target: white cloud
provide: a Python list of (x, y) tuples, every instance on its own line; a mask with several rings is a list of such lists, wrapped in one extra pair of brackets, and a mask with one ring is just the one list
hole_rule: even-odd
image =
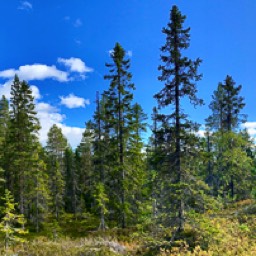
[(256, 129), (256, 122), (246, 122), (241, 125), (243, 128), (252, 129)]
[(36, 104), (37, 115), (39, 119), (41, 125), (41, 129), (39, 133), (39, 137), (42, 144), (46, 146), (47, 139), (47, 135), (51, 127), (55, 124), (60, 128), (61, 128), (64, 135), (68, 140), (68, 141), (73, 148), (75, 148), (81, 141), (84, 130), (83, 128), (68, 126), (67, 125), (63, 123), (66, 118), (66, 116), (58, 112), (60, 111), (55, 107), (49, 104), (44, 102), (41, 102)]
[(81, 27), (83, 23), (82, 23), (81, 19), (76, 19), (74, 23), (74, 27)]
[(253, 137), (256, 136), (256, 122), (246, 122), (242, 124), (241, 127), (246, 129), (249, 135)]
[[(248, 133), (252, 138), (256, 137), (256, 122), (246, 122), (240, 125), (242, 126), (239, 126), (243, 129), (246, 129)], [(205, 128), (203, 125), (200, 130), (197, 132), (195, 133), (200, 137), (204, 137), (206, 132)]]
[(3, 84), (0, 84), (0, 95), (6, 95), (4, 96), (8, 99), (10, 99), (11, 95), (10, 92), (11, 90), (12, 80), (9, 80)]
[(15, 72), (15, 69), (7, 69), (9, 70), (0, 71), (0, 77), (5, 78), (13, 78), (15, 74), (16, 70)]
[(74, 72), (83, 73), (91, 72), (94, 70), (91, 68), (86, 66), (86, 65), (80, 58), (76, 58), (72, 57), (68, 59), (60, 58), (58, 58), (58, 62), (63, 64), (70, 69), (70, 71)]
[(77, 147), (80, 143), (82, 139), (82, 135), (85, 129), (83, 128), (75, 127), (71, 127), (61, 123), (60, 123), (56, 125), (63, 130), (62, 131), (62, 132), (67, 139), (72, 148), (73, 148)]
[(35, 100), (42, 98), (41, 97), (38, 87), (34, 85), (31, 85), (30, 87), (32, 91), (32, 94)]
[(109, 56), (113, 56), (114, 52), (114, 50), (112, 49), (108, 51)]
[(12, 69), (11, 69), (0, 71), (0, 76), (1, 78), (5, 78), (12, 79), (16, 73), (19, 76), (20, 80), (42, 80), (50, 78), (61, 82), (65, 82), (69, 80), (68, 77), (68, 73), (64, 71), (58, 70), (55, 65), (49, 66), (42, 64), (31, 64), (33, 65), (28, 65), (20, 66), (18, 70)]
[(206, 131), (204, 130), (197, 130), (199, 131), (195, 132), (196, 135), (200, 137), (205, 137), (205, 135)]
[[(127, 50), (129, 51), (125, 51), (127, 52), (125, 53), (127, 57), (131, 58), (133, 56), (133, 52), (131, 50)], [(108, 50), (109, 57), (110, 56), (112, 56), (114, 52), (114, 50), (112, 49), (110, 50)]]
[(66, 21), (70, 21), (70, 16), (65, 16), (64, 19)]
[(61, 104), (66, 106), (68, 108), (76, 108), (83, 107), (84, 109), (85, 105), (89, 105), (90, 103), (89, 99), (85, 99), (74, 95), (75, 94), (69, 94), (68, 96), (64, 97), (65, 96), (60, 96), (61, 102)]
[(30, 2), (26, 1), (21, 1), (19, 6), (18, 7), (19, 10), (32, 10), (33, 8), (32, 4)]
[[(66, 71), (59, 70), (55, 65), (47, 66), (49, 65), (35, 63), (35, 64), (21, 66), (17, 69), (12, 68), (0, 71), (0, 78), (11, 80), (13, 79), (15, 74), (19, 75), (20, 80), (24, 80), (28, 81), (33, 80), (39, 80), (52, 79), (56, 80), (60, 82), (64, 82), (71, 81), (77, 78), (73, 73), (75, 72), (80, 73), (79, 78), (86, 79), (85, 73), (94, 72), (92, 68), (86, 66), (86, 64), (79, 58), (70, 57), (72, 58), (66, 59), (62, 58), (58, 58), (57, 62), (63, 64), (70, 70)], [(4, 85), (0, 85), (1, 88)]]
[(128, 57), (132, 57), (133, 56), (133, 52), (130, 50), (126, 52), (126, 54)]
[[(12, 80), (8, 80), (6, 83), (2, 84), (0, 84), (0, 95), (6, 95), (4, 96), (8, 99), (10, 99), (11, 95), (10, 93), (11, 91), (11, 86), (13, 82)], [(30, 87), (32, 91), (32, 94), (35, 100), (40, 99), (41, 97), (38, 87), (34, 86), (36, 85), (31, 85)]]

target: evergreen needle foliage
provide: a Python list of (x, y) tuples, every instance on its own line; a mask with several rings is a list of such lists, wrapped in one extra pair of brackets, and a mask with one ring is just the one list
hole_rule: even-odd
[[(195, 107), (202, 105), (204, 100), (197, 98), (197, 83), (203, 76), (197, 71), (202, 61), (198, 58), (193, 60), (186, 56), (190, 46), (190, 28), (185, 26), (186, 17), (175, 4), (171, 9), (168, 23), (162, 30), (166, 40), (160, 51), (159, 80), (162, 84), (162, 89), (154, 95), (156, 103), (152, 113), (151, 134), (147, 143), (145, 139), (149, 132), (146, 115), (140, 103), (134, 100), (135, 86), (131, 69), (131, 59), (119, 42), (114, 45), (104, 78), (108, 84), (108, 88), (104, 91), (96, 93), (95, 110), (91, 119), (86, 121), (81, 141), (77, 148), (72, 148), (59, 125), (53, 124), (48, 132), (46, 145), (42, 145), (39, 140), (40, 125), (31, 88), (26, 81), (21, 81), (16, 74), (11, 87), (11, 99), (1, 96), (0, 104), (0, 255), (132, 255), (159, 256), (180, 255), (256, 255), (256, 217), (256, 156), (255, 143), (246, 130), (242, 130), (240, 124), (245, 123), (246, 117), (243, 113), (245, 99), (240, 95), (242, 86), (236, 84), (233, 78), (229, 75), (218, 84), (209, 107), (211, 114), (206, 120), (205, 136), (198, 136), (199, 125), (189, 118), (183, 102), (188, 101)], [(27, 229), (31, 232), (25, 236)]]

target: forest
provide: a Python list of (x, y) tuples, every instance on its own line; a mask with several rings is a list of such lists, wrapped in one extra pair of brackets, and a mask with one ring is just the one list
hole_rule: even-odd
[[(139, 103), (134, 101), (134, 93), (136, 89), (130, 69), (131, 61), (121, 43), (116, 43), (106, 66), (108, 72), (103, 78), (110, 83), (108, 90), (97, 92), (95, 115), (89, 120), (85, 120), (85, 128), (81, 142), (77, 148), (72, 148), (60, 127), (54, 125), (50, 128), (46, 145), (40, 143), (39, 134), (40, 126), (30, 85), (16, 75), (13, 80), (10, 101), (3, 94), (0, 103), (0, 255), (163, 255), (256, 255), (256, 156), (255, 143), (246, 130), (241, 128), (247, 117), (243, 110), (245, 106), (245, 100), (241, 95), (242, 85), (238, 85), (230, 74), (220, 78), (215, 90), (211, 92), (212, 100), (209, 106), (211, 113), (205, 120), (205, 129), (204, 136), (199, 136), (198, 132), (200, 125), (190, 119), (182, 104), (187, 99), (196, 112), (204, 102), (197, 95), (197, 82), (203, 78), (199, 70), (202, 60), (198, 58), (193, 60), (186, 56), (186, 51), (190, 45), (190, 28), (183, 26), (186, 18), (175, 4), (170, 11), (169, 21), (162, 31), (165, 37), (165, 44), (160, 47), (159, 79), (162, 83), (162, 89), (153, 96), (156, 104), (152, 108), (151, 116), (147, 116)], [(150, 123), (151, 134), (146, 141), (144, 136)]]

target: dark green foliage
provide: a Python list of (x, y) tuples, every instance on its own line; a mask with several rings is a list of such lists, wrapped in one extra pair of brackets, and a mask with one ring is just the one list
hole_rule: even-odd
[(93, 178), (93, 160), (92, 156), (93, 146), (92, 144), (93, 140), (93, 135), (92, 124), (90, 121), (86, 123), (86, 128), (83, 134), (82, 140), (80, 144), (76, 150), (75, 156), (76, 162), (76, 166), (78, 181), (78, 213), (82, 214), (83, 212), (87, 211), (92, 212), (93, 198), (92, 186)]
[[(202, 104), (202, 100), (198, 99), (196, 95), (197, 90), (195, 82), (201, 79), (201, 75), (197, 75), (197, 68), (201, 62), (200, 58), (193, 61), (188, 58), (183, 56), (184, 51), (189, 47), (190, 37), (190, 28), (184, 28), (183, 25), (186, 17), (178, 10), (177, 6), (173, 6), (170, 15), (170, 21), (164, 29), (163, 27), (163, 32), (166, 36), (166, 44), (161, 49), (162, 53), (161, 58), (162, 63), (159, 67), (161, 74), (158, 79), (164, 83), (164, 87), (160, 92), (155, 95), (159, 108), (167, 108), (168, 114), (156, 114), (155, 118), (161, 122), (161, 127), (156, 136), (161, 139), (160, 146), (164, 152), (161, 155), (162, 166), (161, 171), (164, 184), (161, 192), (161, 196), (164, 201), (163, 205), (171, 201), (171, 207), (166, 209), (170, 217), (169, 222), (173, 225), (177, 225), (177, 230), (181, 232), (184, 228), (185, 218), (185, 209), (190, 203), (188, 198), (193, 194), (193, 183), (197, 184), (194, 174), (194, 168), (190, 164), (196, 151), (196, 138), (191, 134), (197, 127), (190, 121), (188, 121), (187, 116), (182, 110), (181, 105), (181, 99), (187, 97), (194, 106)], [(170, 112), (172, 106), (174, 111)]]
[[(211, 154), (212, 156), (208, 163), (214, 162), (215, 166), (208, 166), (208, 171), (211, 175), (210, 180), (208, 176), (208, 184), (212, 186), (215, 194), (221, 193), (225, 198), (228, 194), (233, 200), (236, 193), (235, 183), (237, 183), (237, 179), (240, 168), (238, 166), (235, 172), (231, 170), (234, 169), (234, 156), (237, 156), (237, 150), (241, 150), (240, 155), (241, 159), (246, 156), (247, 152), (243, 149), (249, 141), (243, 141), (242, 136), (232, 133), (236, 131), (240, 123), (245, 122), (246, 116), (240, 113), (245, 105), (244, 98), (239, 95), (242, 87), (241, 85), (235, 87), (235, 83), (231, 76), (227, 76), (223, 83), (219, 83), (216, 91), (214, 91), (211, 104), (209, 106), (212, 111), (212, 113), (206, 120), (207, 129), (214, 131), (211, 140), (218, 143), (212, 146), (215, 148), (215, 153)], [(244, 159), (245, 163), (243, 165), (250, 169), (244, 173), (245, 176), (249, 175), (251, 167), (248, 161), (250, 159)], [(236, 143), (239, 138), (239, 144)], [(228, 154), (228, 158), (224, 157)], [(213, 171), (216, 174), (213, 176)], [(225, 192), (223, 195), (223, 189)]]
[(216, 91), (214, 91), (211, 104), (209, 106), (212, 111), (212, 115), (209, 116), (206, 120), (206, 124), (210, 129), (220, 131), (232, 131), (238, 128), (238, 126), (241, 122), (245, 122), (246, 116), (240, 113), (242, 109), (243, 109), (245, 105), (243, 97), (239, 96), (242, 86), (235, 86), (235, 83), (232, 77), (227, 75), (227, 76), (223, 83), (219, 83)]
[(9, 104), (7, 100), (4, 95), (3, 95), (0, 101), (0, 147), (3, 149), (5, 141), (6, 135), (7, 135), (9, 119)]
[(24, 214), (25, 217), (31, 220), (35, 217), (34, 206), (34, 197), (32, 191), (38, 186), (38, 166), (41, 165), (40, 160), (38, 157), (38, 132), (40, 128), (39, 122), (36, 116), (35, 107), (33, 100), (32, 92), (28, 84), (24, 81), (21, 82), (17, 76), (15, 76), (11, 89), (10, 109), (10, 115), (6, 137), (3, 166), (5, 171), (6, 182), (6, 186), (12, 193), (16, 202), (18, 202), (19, 209), (21, 214)]
[(67, 212), (76, 214), (77, 213), (78, 195), (78, 178), (75, 161), (75, 155), (72, 150), (73, 149), (68, 147), (65, 151), (65, 174), (64, 172), (65, 180), (65, 211)]
[[(153, 108), (151, 134), (146, 148), (143, 136), (147, 131), (147, 117), (139, 103), (133, 102), (135, 88), (130, 70), (130, 60), (122, 46), (117, 42), (110, 56), (112, 62), (106, 65), (109, 73), (103, 78), (109, 82), (109, 87), (101, 94), (97, 92), (95, 112), (91, 120), (86, 122), (81, 142), (76, 149), (71, 148), (58, 125), (54, 124), (49, 130), (47, 144), (44, 148), (40, 143), (38, 137), (40, 125), (36, 116), (35, 105), (31, 89), (27, 83), (15, 76), (11, 89), (11, 98), (9, 102), (4, 96), (0, 99), (0, 194), (5, 195), (0, 201), (0, 248), (0, 255), (4, 254), (4, 239), (6, 249), (15, 237), (15, 232), (23, 233), (25, 221), (31, 232), (26, 245), (18, 245), (9, 253), (23, 255), (70, 255), (120, 255), (120, 247), (125, 255), (211, 255), (217, 252), (221, 255), (238, 255), (241, 247), (246, 256), (255, 251), (255, 234), (256, 162), (255, 145), (247, 131), (238, 131), (239, 125), (245, 121), (245, 115), (241, 114), (245, 105), (244, 100), (240, 95), (241, 85), (237, 86), (231, 76), (227, 76), (223, 83), (219, 83), (209, 107), (212, 113), (206, 120), (206, 131), (203, 137), (197, 136), (199, 125), (190, 120), (182, 103), (189, 101), (194, 107), (203, 103), (197, 96), (197, 82), (202, 78), (198, 71), (201, 59), (192, 60), (184, 56), (190, 45), (190, 28), (184, 27), (186, 17), (182, 15), (177, 6), (173, 6), (170, 13), (170, 19), (167, 25), (162, 31), (166, 38), (166, 43), (161, 48), (161, 60), (159, 81), (163, 82), (163, 89), (154, 95), (158, 106)], [(228, 218), (223, 218), (223, 214), (228, 214)]]
[(114, 160), (111, 164), (111, 171), (115, 178), (113, 181), (116, 190), (111, 201), (116, 203), (115, 204), (116, 209), (120, 218), (119, 223), (124, 228), (127, 224), (127, 217), (129, 206), (126, 195), (126, 183), (128, 171), (126, 164), (127, 158), (127, 145), (129, 136), (131, 132), (130, 122), (131, 120), (131, 107), (133, 96), (132, 92), (135, 88), (134, 84), (131, 81), (132, 76), (129, 71), (130, 65), (130, 60), (125, 58), (125, 51), (118, 42), (114, 48), (111, 56), (113, 63), (105, 65), (109, 68), (109, 74), (104, 77), (105, 79), (110, 80), (110, 85), (109, 90), (104, 92), (108, 100), (106, 103), (106, 110), (108, 114), (108, 122), (110, 126), (109, 130), (111, 138), (111, 143), (113, 146), (114, 152), (112, 152)]
[(61, 129), (54, 125), (50, 129), (48, 133), (48, 137), (46, 149), (48, 158), (47, 165), (48, 174), (50, 178), (49, 180), (50, 202), (50, 211), (58, 222), (60, 214), (63, 212), (64, 207), (65, 185), (65, 164), (64, 157), (65, 151), (67, 147), (67, 140), (63, 135)]

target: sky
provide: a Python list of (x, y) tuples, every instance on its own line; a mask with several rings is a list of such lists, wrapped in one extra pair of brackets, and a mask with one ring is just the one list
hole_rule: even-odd
[(131, 59), (131, 70), (136, 88), (134, 95), (134, 102), (139, 102), (150, 119), (152, 108), (157, 105), (153, 95), (162, 89), (163, 85), (157, 78), (160, 74), (157, 68), (160, 63), (160, 48), (165, 42), (165, 36), (161, 31), (168, 23), (172, 6), (177, 5), (181, 12), (187, 16), (185, 26), (191, 28), (191, 43), (189, 48), (184, 54), (192, 59), (201, 58), (203, 61), (198, 71), (204, 75), (198, 85), (198, 96), (204, 99), (205, 105), (195, 109), (188, 102), (184, 103), (183, 108), (190, 118), (204, 125), (204, 120), (210, 114), (209, 105), (213, 91), (217, 88), (218, 83), (223, 81), (227, 75), (231, 75), (237, 84), (242, 86), (241, 96), (245, 98), (246, 105), (242, 113), (248, 114), (248, 120), (244, 125), (252, 136), (256, 135), (256, 113), (255, 108), (256, 86), (256, 67), (255, 63), (256, 53), (256, 0), (198, 0), (194, 1), (176, 0), (71, 0), (37, 0), (19, 1), (15, 0), (5, 1), (1, 0), (0, 29), (0, 94), (10, 98), (10, 88), (15, 73), (30, 84), (34, 94), (36, 107), (41, 124), (40, 139), (44, 145), (47, 139), (47, 133), (53, 124), (57, 124), (62, 130), (73, 148), (79, 144), (86, 122), (91, 118), (95, 109), (95, 103), (96, 91), (102, 92), (108, 88), (109, 82), (102, 78), (109, 72), (104, 63), (112, 62), (109, 53), (118, 41), (126, 51), (127, 57)]

